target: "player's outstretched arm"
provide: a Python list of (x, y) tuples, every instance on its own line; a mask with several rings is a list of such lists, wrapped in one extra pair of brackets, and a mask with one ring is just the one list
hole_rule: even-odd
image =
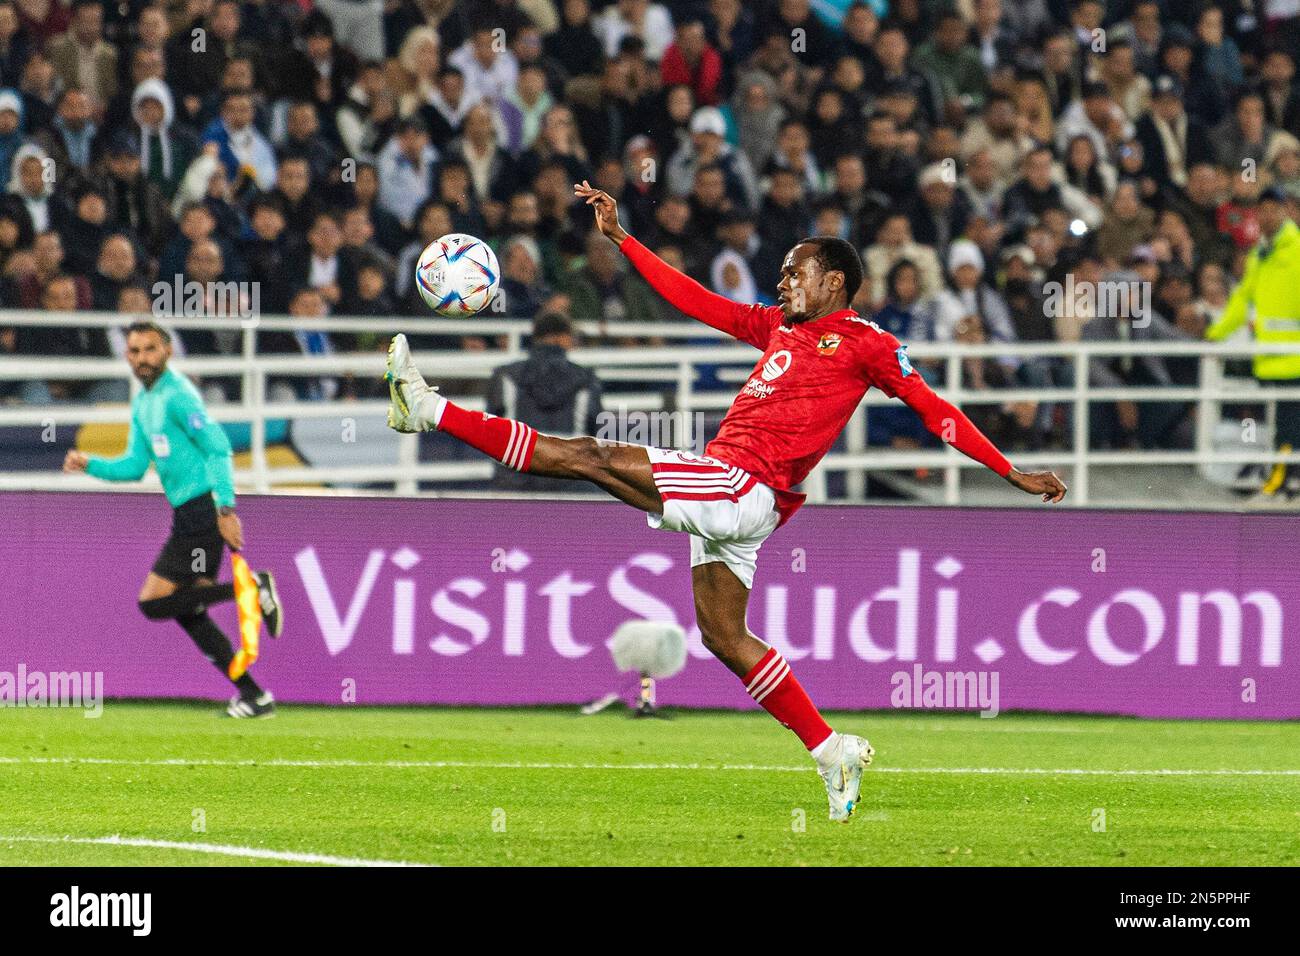
[(1041, 495), (1044, 502), (1057, 503), (1064, 498), (1067, 488), (1057, 475), (1050, 471), (1026, 473), (1014, 468), (1009, 461), (960, 409), (938, 395), (914, 372), (907, 377), (915, 377), (906, 390), (900, 390), (898, 394), (920, 417), (928, 430), (969, 457), (985, 465), (1013, 485), (1026, 493)]
[(609, 194), (585, 182), (574, 185), (575, 195), (594, 208), (597, 229), (615, 243), (650, 286), (679, 311), (735, 338), (765, 349), (771, 324), (765, 317), (763, 307), (737, 303), (713, 292), (669, 265), (628, 234), (618, 221), (616, 202)]

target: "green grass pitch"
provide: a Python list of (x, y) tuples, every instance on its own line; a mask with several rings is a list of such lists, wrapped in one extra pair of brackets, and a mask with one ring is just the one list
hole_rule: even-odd
[(1169, 721), (1008, 714), (986, 720), (974, 715), (893, 712), (830, 715), (836, 728), (866, 734), (877, 749), (856, 817), (848, 826), (828, 822), (823, 788), (796, 739), (761, 713), (675, 712), (670, 720), (632, 720), (624, 710), (582, 718), (575, 709), (335, 708), (283, 706), (276, 720), (251, 722), (226, 720), (214, 704), (108, 702), (97, 720), (77, 710), (0, 710), (0, 865), (285, 865), (304, 862), (389, 861), (445, 865), (1292, 865), (1300, 863), (1300, 724)]

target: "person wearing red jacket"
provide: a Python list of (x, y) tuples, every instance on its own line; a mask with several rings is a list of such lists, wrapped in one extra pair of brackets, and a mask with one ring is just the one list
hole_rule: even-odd
[(721, 56), (708, 42), (703, 22), (689, 19), (676, 26), (675, 42), (666, 49), (660, 63), (661, 80), (665, 89), (675, 85), (688, 85), (691, 89), (699, 106), (716, 106), (721, 98), (719, 89), (723, 75), (723, 62)]
[(784, 257), (776, 306), (744, 305), (716, 295), (661, 260), (621, 228), (614, 198), (584, 182), (574, 192), (594, 209), (598, 229), (616, 245), (653, 289), (684, 313), (759, 349), (763, 354), (702, 455), (643, 446), (606, 444), (589, 437), (565, 439), (542, 435), (524, 423), (461, 409), (429, 387), (413, 364), (404, 335), (395, 336), (389, 351), (390, 427), (403, 432), (442, 430), (521, 473), (590, 481), (618, 499), (646, 513), (651, 528), (689, 533), (696, 616), (703, 644), (744, 682), (750, 696), (797, 736), (813, 756), (828, 791), (831, 820), (848, 821), (858, 800), (861, 774), (875, 752), (865, 738), (831, 730), (778, 651), (747, 630), (746, 613), (759, 549), (765, 539), (797, 511), (806, 497), (795, 490), (828, 451), (871, 386), (915, 409), (929, 430), (1022, 490), (1054, 503), (1063, 499), (1067, 488), (1053, 472), (1018, 472), (961, 411), (934, 393), (912, 367), (899, 340), (848, 307), (864, 278), (861, 260), (851, 244), (828, 236), (800, 240)]

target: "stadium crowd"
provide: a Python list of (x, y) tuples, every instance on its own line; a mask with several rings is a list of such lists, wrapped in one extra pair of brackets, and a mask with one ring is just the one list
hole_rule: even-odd
[[(454, 230), (489, 239), (501, 261), (504, 316), (657, 321), (679, 318), (634, 275), (573, 199), (572, 184), (586, 179), (617, 197), (628, 231), (707, 286), (739, 301), (772, 301), (783, 253), (806, 233), (842, 235), (860, 248), (869, 274), (854, 306), (908, 343), (1200, 339), (1220, 315), (1258, 237), (1261, 193), (1295, 214), (1300, 196), (1300, 0), (956, 0), (872, 0), (842, 4), (836, 24), (814, 14), (808, 0), (613, 0), (170, 0), (166, 1), (0, 0), (0, 167), (8, 181), (0, 206), (0, 307), (151, 312), (155, 282), (247, 283), (262, 314), (379, 316), (428, 313), (412, 285), (413, 263), (427, 241)], [(1188, 403), (1097, 405), (1092, 437), (1099, 447), (1177, 447), (1191, 442)], [(1068, 407), (998, 402), (971, 408), (979, 424), (1008, 447), (1045, 448), (1067, 440)], [(5, 327), (0, 315), (0, 354), (86, 356), (121, 354), (121, 336), (95, 329)], [(1071, 383), (1069, 360), (966, 360), (962, 375), (971, 390)], [(1134, 323), (1076, 297), (1053, 309), (1047, 289), (1067, 283), (1140, 283), (1151, 292), (1150, 321)], [(1196, 382), (1197, 361), (1149, 358), (1093, 362), (1095, 384), (1172, 385)], [(0, 397), (27, 402), (125, 398), (122, 383), (0, 382)], [(378, 336), (260, 332), (260, 351), (317, 354), (379, 347)], [(929, 438), (906, 412), (882, 409), (871, 417), (872, 442), (915, 447)], [(181, 354), (238, 354), (238, 324), (229, 330), (178, 335)], [(300, 398), (363, 392), (365, 385), (331, 380), (293, 385)], [(481, 349), (482, 340), (437, 338), (437, 344)]]

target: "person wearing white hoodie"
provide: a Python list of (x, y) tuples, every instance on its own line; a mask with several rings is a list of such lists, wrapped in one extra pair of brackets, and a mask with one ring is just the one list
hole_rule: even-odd
[(168, 85), (162, 79), (148, 78), (137, 85), (131, 97), (131, 113), (139, 136), (142, 174), (147, 179), (157, 184), (169, 200), (173, 197), (189, 165), (197, 153), (197, 141), (185, 128), (175, 126), (175, 112), (174, 99)]
[(52, 206), (50, 199), (55, 187), (54, 165), (43, 148), (33, 143), (24, 143), (15, 153), (12, 160), (7, 191), (21, 200), (30, 218), (35, 233), (39, 234), (50, 229), (52, 224)]

